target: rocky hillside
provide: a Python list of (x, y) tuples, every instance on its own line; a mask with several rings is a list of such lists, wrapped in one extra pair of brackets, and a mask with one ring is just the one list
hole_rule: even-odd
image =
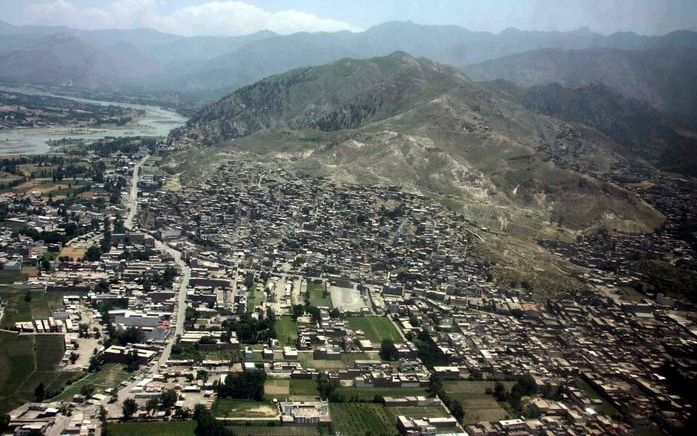
[(697, 161), (694, 157), (697, 150), (697, 131), (682, 123), (677, 122), (644, 102), (624, 96), (603, 84), (597, 83), (571, 88), (564, 87), (557, 83), (526, 88), (507, 82), (497, 81), (488, 85), (493, 89), (501, 90), (509, 97), (516, 99), (525, 107), (535, 112), (573, 123), (580, 124), (596, 129), (614, 140), (614, 150), (623, 155), (636, 156), (663, 170), (682, 173), (686, 175), (697, 175)]
[[(579, 131), (566, 122), (535, 113), (514, 100), (475, 84), (454, 69), (399, 52), (386, 57), (363, 60), (342, 60), (328, 65), (297, 70), (269, 78), (239, 90), (201, 111), (186, 126), (171, 135), (170, 141), (181, 145), (214, 146), (213, 150), (245, 151), (265, 159), (278, 159), (295, 169), (322, 173), (342, 182), (397, 184), (439, 198), (478, 222), (498, 231), (537, 236), (551, 227), (576, 231), (601, 226), (626, 230), (649, 230), (661, 221), (660, 214), (629, 192), (597, 177), (626, 162), (626, 158), (612, 150), (612, 139), (595, 130)], [(563, 159), (574, 154), (573, 166)]]

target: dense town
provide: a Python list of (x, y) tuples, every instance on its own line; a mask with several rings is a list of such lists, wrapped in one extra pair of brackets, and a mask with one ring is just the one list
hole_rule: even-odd
[(201, 434), (306, 434), (467, 435), (678, 434), (692, 423), (697, 337), (693, 301), (683, 294), (666, 290), (639, 266), (670, 253), (679, 268), (694, 270), (694, 243), (684, 236), (684, 223), (695, 219), (694, 210), (678, 205), (679, 186), (664, 187), (673, 179), (635, 188), (668, 217), (664, 227), (653, 235), (630, 236), (599, 232), (572, 243), (542, 242), (549, 250), (585, 268), (587, 286), (540, 302), (528, 284), (500, 284), (491, 279), (492, 264), (478, 253), (479, 229), (435, 201), (394, 187), (338, 185), (319, 177), (293, 174), (267, 164), (232, 159), (197, 183), (171, 190), (151, 147), (118, 147), (60, 159), (4, 160), (2, 169), (7, 181), (0, 195), (0, 275), (0, 345), (4, 376), (18, 384), (0, 400), (5, 418), (3, 434), (109, 434), (124, 426), (166, 423), (179, 431)]

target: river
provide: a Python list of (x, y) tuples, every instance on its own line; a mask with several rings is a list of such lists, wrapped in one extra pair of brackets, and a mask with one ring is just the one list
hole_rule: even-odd
[(155, 106), (86, 99), (64, 96), (33, 90), (0, 87), (0, 90), (58, 97), (86, 103), (117, 106), (143, 110), (146, 114), (127, 126), (69, 127), (49, 127), (8, 129), (0, 130), (0, 154), (39, 154), (51, 152), (48, 141), (68, 138), (83, 139), (89, 141), (100, 139), (109, 136), (114, 137), (137, 136), (166, 136), (171, 129), (181, 126), (186, 122), (186, 118), (180, 114)]

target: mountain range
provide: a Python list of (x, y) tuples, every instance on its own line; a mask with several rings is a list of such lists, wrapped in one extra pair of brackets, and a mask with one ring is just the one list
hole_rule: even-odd
[[(173, 91), (209, 99), (221, 97), (231, 90), (254, 82), (264, 77), (300, 67), (323, 64), (347, 57), (364, 58), (386, 55), (395, 51), (405, 51), (417, 57), (427, 57), (438, 62), (460, 67), (540, 49), (582, 50), (592, 48), (620, 50), (683, 50), (697, 47), (697, 32), (678, 31), (662, 36), (645, 36), (629, 33), (602, 35), (585, 29), (569, 32), (534, 32), (509, 29), (499, 33), (477, 32), (454, 26), (420, 25), (408, 22), (390, 22), (373, 27), (362, 32), (304, 33), (281, 35), (266, 31), (238, 37), (184, 37), (166, 34), (148, 29), (83, 31), (63, 27), (19, 26), (0, 23), (0, 81), (11, 83), (25, 83), (137, 93)], [(476, 71), (475, 77), (487, 80), (493, 77), (481, 68)]]

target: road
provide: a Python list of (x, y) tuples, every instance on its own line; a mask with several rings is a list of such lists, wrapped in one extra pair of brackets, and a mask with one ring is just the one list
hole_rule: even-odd
[(155, 244), (158, 249), (169, 253), (173, 258), (182, 273), (176, 300), (173, 330), (171, 330), (164, 348), (160, 357), (158, 367), (166, 363), (170, 355), (172, 347), (176, 339), (176, 335), (184, 333), (184, 327), (187, 291), (191, 273), (189, 266), (182, 260), (180, 252), (156, 239)]
[(148, 159), (150, 155), (146, 155), (141, 160), (137, 162), (134, 168), (131, 180), (131, 185), (127, 202), (128, 210), (128, 214), (124, 223), (125, 227), (130, 230), (133, 226), (133, 221), (137, 212), (138, 185), (140, 174), (140, 170), (142, 166)]
[[(153, 372), (158, 371), (161, 366), (166, 363), (170, 356), (172, 347), (176, 340), (176, 335), (184, 333), (184, 327), (186, 304), (186, 296), (191, 272), (189, 267), (183, 260), (180, 252), (159, 240), (155, 239), (155, 245), (157, 249), (168, 253), (173, 257), (175, 262), (181, 273), (175, 306), (174, 318), (171, 327), (170, 333), (167, 339), (165, 347), (158, 361), (158, 365), (152, 367)], [(128, 211), (128, 215), (124, 223), (125, 228), (132, 231), (134, 227), (133, 222), (137, 212), (138, 200), (138, 184), (140, 176), (140, 169), (144, 163), (148, 160), (149, 156), (147, 155), (134, 166), (131, 183), (131, 187), (127, 201)]]

